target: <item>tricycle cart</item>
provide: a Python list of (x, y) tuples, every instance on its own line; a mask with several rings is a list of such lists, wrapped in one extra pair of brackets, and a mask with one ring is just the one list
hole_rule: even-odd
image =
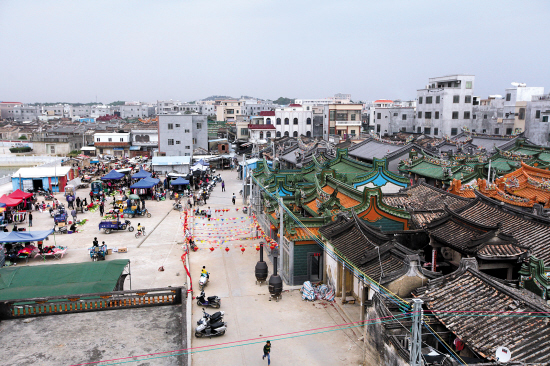
[(111, 233), (111, 231), (116, 230), (124, 230), (128, 229), (129, 233), (130, 232), (134, 231), (134, 228), (129, 220), (125, 220), (124, 223), (117, 219), (113, 219), (115, 220), (102, 220), (99, 224), (99, 230), (104, 229), (104, 232), (107, 234)]

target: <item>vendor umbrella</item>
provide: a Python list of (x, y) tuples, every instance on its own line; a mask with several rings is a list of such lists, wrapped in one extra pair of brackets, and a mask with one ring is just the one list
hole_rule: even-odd
[(124, 173), (120, 173), (113, 169), (109, 173), (102, 177), (101, 176), (101, 180), (118, 180), (124, 177)]
[(139, 196), (135, 194), (131, 194), (130, 196), (129, 194), (129, 199), (134, 200), (139, 200), (140, 198)]
[(132, 179), (140, 179), (147, 178), (151, 176), (151, 173), (142, 169), (139, 172), (133, 175), (132, 174)]
[(10, 197), (4, 194), (1, 198), (0, 196), (0, 203), (2, 203), (6, 205), (4, 206), (13, 207), (19, 205), (22, 201), (22, 199), (21, 198), (17, 199), (10, 198)]
[(181, 185), (188, 185), (189, 183), (189, 181), (181, 177), (178, 177), (178, 178), (170, 182), (170, 184), (174, 186)]

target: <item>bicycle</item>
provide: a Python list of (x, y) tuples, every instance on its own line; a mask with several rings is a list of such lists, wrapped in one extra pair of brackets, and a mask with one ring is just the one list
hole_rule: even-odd
[(138, 230), (135, 235), (136, 238), (138, 238), (143, 235), (144, 236), (146, 235), (144, 226), (141, 231)]

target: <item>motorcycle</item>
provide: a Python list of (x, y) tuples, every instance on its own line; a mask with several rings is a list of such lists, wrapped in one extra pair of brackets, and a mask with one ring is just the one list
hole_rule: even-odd
[(198, 326), (196, 327), (195, 334), (196, 338), (219, 336), (224, 335), (227, 328), (227, 323), (223, 322), (223, 318), (224, 312), (218, 312), (212, 315), (207, 314), (203, 307), (203, 317), (197, 322)]
[(209, 275), (202, 273), (199, 279), (199, 287), (201, 291), (202, 291), (207, 284), (209, 279), (208, 276)]
[(202, 308), (203, 312), (203, 314), (202, 318), (197, 321), (197, 325), (199, 325), (203, 322), (209, 322), (213, 323), (221, 321), (223, 321), (223, 316), (224, 318), (225, 312), (223, 311), (218, 311), (214, 313), (211, 315), (207, 313), (206, 313), (204, 308)]
[(145, 227), (142, 227), (142, 229), (137, 231), (135, 235), (136, 238), (139, 238), (140, 236), (144, 236), (146, 235), (145, 231)]
[(197, 300), (197, 305), (200, 306), (209, 306), (213, 308), (219, 308), (221, 304), (221, 299), (217, 296), (213, 296), (207, 297), (205, 300), (205, 295), (204, 291), (201, 291), (201, 295), (196, 298)]
[(181, 203), (179, 202), (175, 202), (173, 205), (173, 209), (175, 210), (182, 211), (183, 207)]

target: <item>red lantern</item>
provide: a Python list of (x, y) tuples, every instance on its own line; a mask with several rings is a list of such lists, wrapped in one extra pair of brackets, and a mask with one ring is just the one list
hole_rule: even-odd
[(260, 247), (258, 246), (256, 246), (256, 250), (259, 251), (260, 251)]
[(245, 250), (244, 246), (243, 248), (242, 246), (241, 251), (244, 255)]
[(226, 253), (227, 252), (230, 250), (227, 246), (225, 249)]
[(270, 247), (270, 248), (272, 251), (275, 247), (276, 246), (272, 244)]
[(214, 251), (214, 247), (211, 247), (209, 248), (212, 253)]

